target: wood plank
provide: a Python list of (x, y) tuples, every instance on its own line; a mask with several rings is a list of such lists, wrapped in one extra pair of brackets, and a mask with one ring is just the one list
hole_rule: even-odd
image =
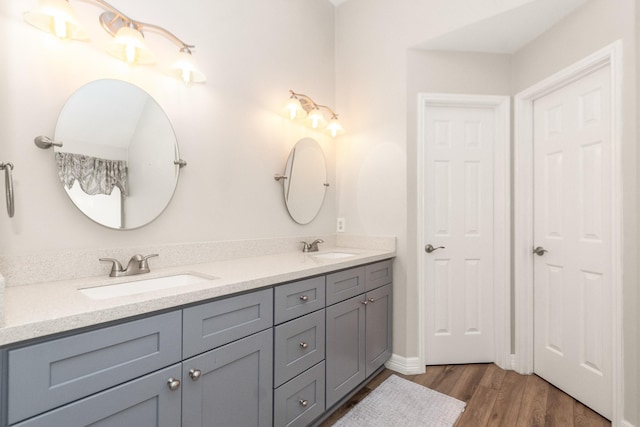
[(527, 376), (523, 398), (517, 424), (519, 426), (545, 426), (547, 396), (549, 388), (549, 384), (539, 377), (535, 375)]
[(463, 365), (447, 365), (443, 371), (436, 377), (432, 383), (430, 388), (445, 394), (449, 394), (449, 393), (462, 374), (464, 367)]
[(574, 426), (579, 427), (604, 427), (611, 426), (610, 422), (599, 414), (587, 407), (581, 403), (576, 401), (574, 405)]
[(490, 418), (494, 404), (497, 398), (498, 390), (482, 386), (478, 386), (472, 398), (468, 403), (466, 409), (456, 423), (454, 427), (472, 427), (485, 426)]
[(432, 384), (438, 376), (442, 374), (446, 367), (446, 365), (434, 365), (432, 366), (427, 366), (425, 374), (418, 375), (414, 378), (414, 382), (429, 388), (432, 388)]
[(508, 372), (504, 370), (492, 363), (488, 365), (485, 374), (480, 382), (480, 385), (496, 389), (500, 389), (502, 386), (505, 377)]
[(565, 393), (553, 386), (549, 385), (548, 387), (545, 423), (545, 425), (552, 426), (564, 426), (571, 425), (574, 421), (574, 400)]
[(488, 365), (484, 364), (474, 364), (470, 365), (465, 365), (459, 378), (448, 394), (450, 396), (465, 402), (468, 402), (471, 398), (476, 390), (485, 374)]
[[(392, 374), (431, 388), (459, 398), (469, 394), (469, 390), (475, 390), (468, 401), (466, 410), (456, 423), (456, 427), (500, 427), (557, 425), (563, 427), (611, 427), (611, 423), (590, 409), (555, 388), (542, 379), (534, 375), (520, 375), (513, 371), (505, 371), (492, 364), (487, 365), (449, 365), (429, 366), (424, 374), (409, 376), (405, 376), (386, 370), (369, 382), (366, 387), (352, 398), (327, 420), (320, 425), (324, 427), (331, 426), (341, 417)], [(567, 415), (571, 410), (573, 415)]]
[(487, 426), (494, 427), (511, 427), (516, 425), (524, 393), (527, 376), (521, 375), (513, 371), (506, 372), (502, 382), (492, 413)]

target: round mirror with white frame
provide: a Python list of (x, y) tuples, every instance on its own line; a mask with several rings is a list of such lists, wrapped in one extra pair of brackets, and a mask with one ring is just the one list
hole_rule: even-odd
[(164, 210), (174, 194), (181, 164), (176, 137), (169, 119), (158, 103), (142, 89), (125, 81), (106, 79), (91, 82), (81, 87), (71, 95), (60, 113), (55, 132), (55, 140), (63, 145), (54, 149), (59, 177), (68, 195), (76, 206), (89, 218), (106, 227), (117, 229), (132, 229), (142, 227), (157, 218)]
[(303, 138), (295, 144), (290, 153), (287, 161), (284, 176), (284, 198), (287, 209), (292, 219), (299, 224), (308, 224), (317, 216), (323, 203), (327, 187), (327, 172), (325, 156), (318, 142), (311, 138)]

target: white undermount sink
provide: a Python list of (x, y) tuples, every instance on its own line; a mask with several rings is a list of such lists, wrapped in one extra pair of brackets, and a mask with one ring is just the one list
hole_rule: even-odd
[(149, 292), (165, 289), (180, 287), (211, 281), (216, 279), (215, 277), (203, 276), (191, 274), (178, 274), (174, 275), (147, 279), (129, 281), (116, 284), (79, 289), (79, 291), (88, 297), (95, 300), (100, 300)]
[(314, 258), (327, 259), (335, 260), (354, 256), (357, 254), (342, 252), (326, 252), (324, 253), (320, 253), (312, 255)]

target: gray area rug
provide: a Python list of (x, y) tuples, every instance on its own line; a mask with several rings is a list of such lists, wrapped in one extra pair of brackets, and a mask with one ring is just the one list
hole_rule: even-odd
[(464, 410), (466, 404), (461, 401), (394, 375), (392, 375), (334, 424), (335, 427), (378, 427), (449, 426), (453, 426), (457, 419)]

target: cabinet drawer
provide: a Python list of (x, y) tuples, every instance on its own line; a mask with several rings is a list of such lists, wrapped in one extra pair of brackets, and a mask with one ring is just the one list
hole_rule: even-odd
[(325, 307), (325, 279), (323, 276), (295, 282), (275, 287), (274, 304), (274, 315), (276, 325)]
[(283, 427), (306, 426), (323, 413), (325, 409), (325, 363), (322, 362), (283, 385), (274, 391), (274, 427)]
[(180, 361), (181, 347), (181, 312), (177, 311), (51, 341), (15, 350), (8, 351), (8, 423), (14, 423), (27, 418)]
[(276, 387), (321, 361), (325, 358), (325, 311), (324, 309), (275, 327), (275, 352), (274, 383)]
[(228, 298), (196, 306), (183, 310), (183, 358), (188, 358), (268, 328), (273, 326), (273, 292), (271, 288), (263, 290)]
[(114, 427), (129, 426), (174, 427), (180, 425), (181, 403), (181, 390), (171, 391), (168, 386), (168, 378), (180, 378), (181, 366), (178, 364), (173, 366), (70, 404), (19, 424), (14, 427), (83, 427), (87, 426)]
[(347, 299), (365, 292), (365, 267), (359, 267), (334, 273), (326, 276), (326, 292), (327, 306)]
[(374, 263), (365, 266), (365, 282), (367, 291), (386, 285), (392, 282), (392, 260), (385, 260), (385, 261)]

